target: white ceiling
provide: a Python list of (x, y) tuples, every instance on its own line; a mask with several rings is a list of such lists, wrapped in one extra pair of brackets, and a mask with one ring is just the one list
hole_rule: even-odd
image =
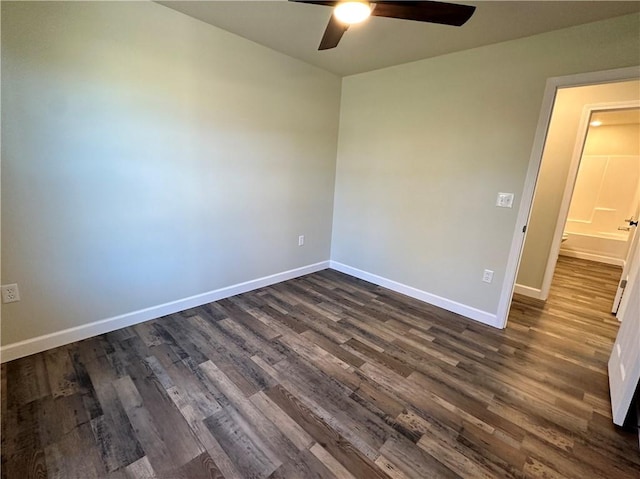
[(473, 16), (463, 27), (456, 27), (386, 18), (372, 17), (362, 24), (352, 26), (335, 49), (323, 51), (316, 50), (331, 14), (331, 7), (293, 3), (285, 0), (263, 1), (174, 1), (157, 2), (170, 8), (268, 47), (342, 76), (354, 74), (418, 60), (458, 51), (623, 15), (640, 11), (640, 1), (463, 1), (456, 2), (478, 6)]

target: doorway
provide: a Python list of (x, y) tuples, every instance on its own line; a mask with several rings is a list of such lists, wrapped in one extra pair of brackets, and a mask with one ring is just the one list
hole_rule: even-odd
[[(606, 86), (618, 82), (626, 82), (640, 79), (640, 66), (621, 69), (581, 74), (564, 77), (550, 78), (547, 83), (532, 152), (509, 255), (509, 259), (497, 312), (498, 324), (505, 328), (519, 268), (523, 259), (523, 248), (526, 234), (529, 238), (534, 225), (530, 224), (532, 206), (537, 183), (543, 179), (544, 173), (541, 167), (543, 155), (549, 145), (549, 136), (553, 110), (554, 115), (559, 111), (553, 108), (556, 97), (575, 87), (594, 87), (600, 85)], [(555, 210), (546, 215), (546, 221), (551, 223), (551, 234), (543, 245), (543, 260), (536, 262), (538, 268), (536, 273), (539, 281), (535, 286), (530, 286), (529, 296), (542, 293), (542, 280), (547, 270), (547, 261), (554, 242), (558, 252), (565, 220), (559, 229), (560, 235), (553, 234), (559, 228), (553, 228), (558, 221), (564, 190), (569, 177), (570, 165), (565, 165), (565, 172), (551, 174), (560, 185), (552, 196), (556, 202)], [(590, 116), (583, 114), (584, 103), (577, 116), (573, 117), (573, 129), (564, 127), (564, 144), (569, 146), (565, 157), (573, 158), (573, 150), (581, 150), (584, 138), (579, 138), (578, 131), (586, 132)], [(611, 103), (624, 101), (629, 102), (629, 98), (592, 101), (591, 107), (596, 103), (608, 103), (611, 110)], [(631, 98), (637, 99), (638, 88), (634, 85)], [(536, 198), (543, 198), (547, 196), (536, 190)], [(578, 158), (575, 162), (574, 179), (577, 172)], [(584, 123), (580, 129), (580, 122)]]
[(640, 183), (640, 108), (619, 109), (591, 111), (589, 123), (570, 202), (568, 215), (564, 224), (560, 254), (623, 267), (634, 230), (628, 223), (637, 219), (637, 208)]
[[(630, 226), (638, 213), (640, 174), (640, 80), (570, 88), (558, 92), (549, 129), (529, 222), (529, 233), (525, 241), (515, 291), (521, 294), (543, 300), (547, 299), (559, 255), (588, 260), (623, 267), (635, 229)], [(637, 99), (625, 101), (593, 103), (598, 100), (620, 99), (625, 97)], [(573, 131), (576, 139), (568, 138)]]

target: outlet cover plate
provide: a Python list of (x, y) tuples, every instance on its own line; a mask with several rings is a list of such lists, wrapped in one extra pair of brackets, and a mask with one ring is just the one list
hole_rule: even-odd
[(8, 303), (20, 301), (19, 289), (17, 284), (7, 284), (1, 286), (2, 300), (3, 303)]
[(499, 192), (497, 198), (496, 202), (496, 206), (500, 207), (511, 208), (513, 207), (514, 195), (513, 193), (507, 193)]

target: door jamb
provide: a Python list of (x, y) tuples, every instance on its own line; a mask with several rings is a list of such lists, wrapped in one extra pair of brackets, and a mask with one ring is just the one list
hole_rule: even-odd
[(531, 212), (532, 202), (551, 116), (557, 90), (564, 87), (572, 87), (637, 79), (640, 75), (640, 66), (594, 72), (582, 73), (573, 75), (549, 78), (546, 84), (526, 177), (513, 235), (503, 282), (496, 315), (496, 324), (501, 328), (506, 327), (507, 320), (514, 291), (517, 273), (521, 258), (527, 226)]

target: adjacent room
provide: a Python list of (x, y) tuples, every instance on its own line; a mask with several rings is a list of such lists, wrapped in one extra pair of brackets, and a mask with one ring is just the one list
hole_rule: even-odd
[(640, 2), (358, 2), (370, 17), (357, 24), (333, 16), (334, 2), (270, 1), (1, 1), (1, 368), (2, 478), (126, 479), (271, 478), (635, 478), (639, 477), (638, 382), (640, 375), (640, 235), (636, 235), (640, 200)]

